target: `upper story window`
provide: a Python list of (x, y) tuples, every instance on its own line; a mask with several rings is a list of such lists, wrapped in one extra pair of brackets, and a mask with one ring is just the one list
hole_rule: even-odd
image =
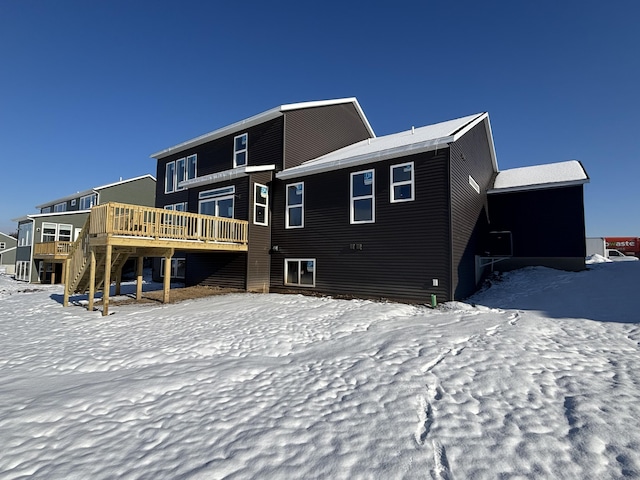
[(6, 242), (0, 242), (0, 250), (4, 250), (6, 247)]
[(41, 213), (50, 213), (51, 211), (51, 207), (49, 206), (50, 207), (45, 207), (41, 209)]
[(42, 226), (41, 242), (52, 242), (56, 241), (57, 228), (57, 224), (52, 223), (48, 223), (44, 222)]
[(375, 222), (375, 173), (373, 169), (364, 171), (351, 173), (351, 182), (350, 221), (352, 224), (363, 223), (371, 223)]
[(267, 186), (256, 183), (254, 185), (254, 215), (253, 220), (254, 224), (266, 226), (268, 225), (268, 209), (269, 191)]
[(43, 222), (42, 227), (41, 242), (71, 241), (72, 235), (73, 226), (68, 224), (60, 224), (45, 222)]
[(31, 223), (23, 223), (19, 225), (18, 232), (18, 246), (28, 246), (32, 244), (32, 240), (33, 224)]
[(199, 193), (199, 213), (203, 214), (229, 218), (234, 218), (234, 209), (235, 187), (233, 186), (205, 191)]
[(180, 185), (181, 182), (195, 178), (197, 175), (197, 155), (194, 154), (189, 156), (167, 163), (165, 169), (165, 194), (184, 189)]
[(90, 209), (91, 208), (97, 204), (97, 195), (98, 194), (95, 193), (88, 195), (80, 198), (80, 202), (79, 209), (82, 210)]
[(413, 201), (414, 199), (414, 163), (412, 162), (390, 166), (390, 203)]
[(286, 190), (286, 221), (285, 228), (300, 228), (304, 227), (304, 182), (295, 183), (287, 185)]
[(247, 165), (248, 147), (248, 134), (244, 132), (244, 134), (236, 136), (234, 139), (234, 168), (243, 166)]
[(67, 206), (66, 202), (62, 202), (54, 205), (54, 212), (64, 212), (67, 210)]

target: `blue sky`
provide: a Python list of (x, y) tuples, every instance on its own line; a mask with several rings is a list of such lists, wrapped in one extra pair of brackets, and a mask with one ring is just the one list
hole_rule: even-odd
[(35, 205), (99, 185), (156, 171), (149, 154), (285, 103), (356, 96), (378, 136), (488, 110), (500, 169), (575, 159), (582, 161), (592, 181), (585, 188), (587, 236), (640, 235), (640, 217), (637, 213), (640, 148), (636, 114), (640, 111), (640, 3), (634, 0), (603, 2), (584, 0), (522, 2), (502, 1), (396, 1), (250, 2), (95, 0), (2, 0), (0, 10), (0, 231), (11, 232), (17, 228), (12, 219), (35, 211)]

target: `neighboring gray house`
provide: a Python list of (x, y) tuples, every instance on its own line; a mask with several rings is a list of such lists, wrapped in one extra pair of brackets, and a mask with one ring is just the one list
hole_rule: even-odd
[(0, 274), (14, 274), (16, 255), (17, 243), (17, 239), (0, 231)]
[(117, 202), (154, 207), (155, 200), (156, 180), (151, 174), (145, 175), (100, 186), (64, 197), (36, 206), (40, 213), (27, 215), (13, 220), (18, 222), (18, 237), (15, 258), (15, 279), (32, 283), (59, 283), (62, 279), (62, 269), (71, 245), (82, 229), (88, 217), (91, 207), (111, 202)]

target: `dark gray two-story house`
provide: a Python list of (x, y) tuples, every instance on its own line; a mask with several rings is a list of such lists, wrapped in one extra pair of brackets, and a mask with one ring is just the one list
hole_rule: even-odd
[[(549, 174), (528, 190), (546, 201), (535, 204), (522, 203), (519, 196), (528, 189), (527, 184), (512, 185), (507, 172), (499, 172), (488, 113), (481, 113), (377, 138), (356, 99), (351, 98), (281, 106), (151, 155), (157, 160), (156, 207), (240, 219), (249, 221), (248, 251), (177, 254), (172, 260), (172, 276), (183, 278), (187, 285), (204, 284), (264, 292), (315, 292), (324, 294), (433, 303), (464, 298), (476, 290), (484, 274), (496, 264), (543, 264), (575, 269), (584, 268), (584, 213), (581, 188), (588, 179), (582, 167), (559, 179), (554, 168), (538, 167)], [(513, 217), (525, 218), (533, 212), (555, 224), (564, 224), (572, 242), (557, 258), (524, 239), (549, 225), (516, 221)], [(568, 187), (570, 200), (555, 206), (559, 213), (553, 217), (545, 213), (551, 198)], [(521, 211), (507, 211), (510, 195), (520, 203)], [(515, 248), (497, 250), (507, 239)], [(507, 178), (508, 189), (495, 184), (501, 178)]]

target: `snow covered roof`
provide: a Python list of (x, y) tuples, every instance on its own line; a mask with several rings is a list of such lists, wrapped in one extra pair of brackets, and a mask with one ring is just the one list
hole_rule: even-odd
[(53, 204), (65, 202), (70, 200), (91, 194), (107, 188), (146, 178), (149, 178), (156, 182), (156, 178), (150, 174), (140, 176), (136, 177), (95, 187), (84, 191), (80, 191), (73, 194), (50, 201), (43, 204), (38, 205), (34, 208), (40, 209), (44, 207), (49, 206)]
[(494, 182), (494, 186), (487, 193), (498, 193), (529, 190), (585, 184), (589, 182), (589, 178), (584, 168), (580, 162), (576, 160), (569, 161), (510, 169), (499, 172)]
[(245, 129), (276, 118), (283, 115), (284, 112), (301, 109), (352, 103), (360, 116), (362, 121), (372, 137), (376, 136), (357, 100), (355, 97), (327, 100), (296, 103), (282, 105), (240, 121), (205, 134), (171, 147), (162, 150), (151, 155), (150, 158), (160, 159), (180, 151), (197, 146), (232, 133), (241, 129)]
[(314, 159), (292, 168), (284, 170), (276, 174), (277, 178), (286, 179), (318, 173), (400, 157), (447, 147), (450, 143), (455, 141), (479, 123), (484, 121), (490, 143), (491, 154), (495, 171), (497, 171), (497, 165), (491, 132), (488, 114), (485, 112), (418, 128), (394, 134), (364, 140)]

